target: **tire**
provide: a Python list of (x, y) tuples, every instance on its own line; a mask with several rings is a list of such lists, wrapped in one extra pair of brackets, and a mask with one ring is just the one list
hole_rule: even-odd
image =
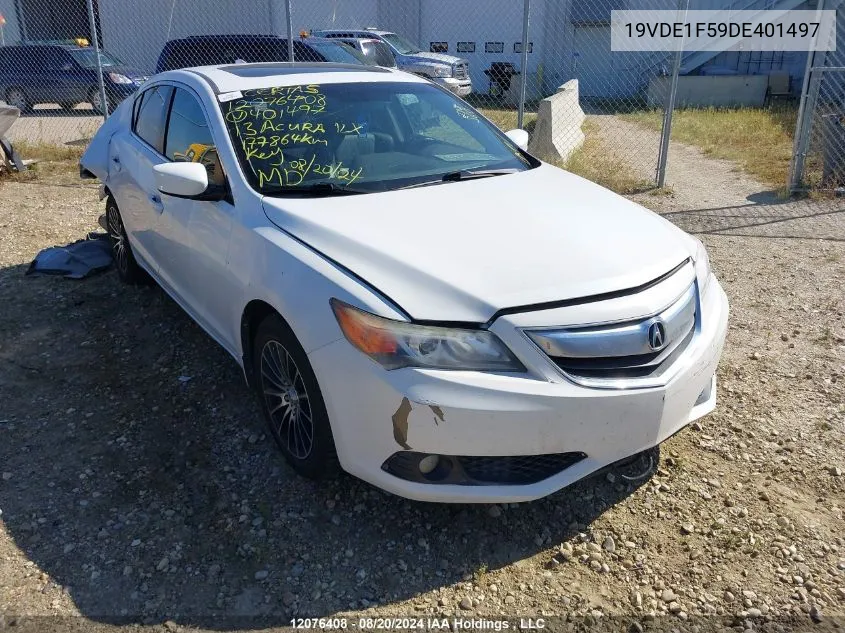
[(253, 367), (256, 389), (269, 429), (286, 460), (297, 473), (307, 478), (317, 480), (330, 478), (338, 473), (339, 467), (328, 415), (316, 377), (304, 351), (287, 324), (275, 313), (264, 319), (259, 326), (253, 344)]
[(6, 90), (5, 100), (8, 105), (19, 109), (23, 113), (29, 113), (33, 111), (33, 106), (23, 89), (16, 87), (11, 87)]
[[(101, 97), (99, 87), (95, 86), (89, 90), (87, 99), (94, 111), (100, 114), (104, 114), (103, 108), (101, 102)], [(106, 96), (109, 106), (107, 114), (111, 114), (115, 108), (115, 104), (112, 103), (112, 99), (107, 92)]]
[(109, 194), (106, 205), (106, 222), (113, 255), (114, 265), (122, 282), (132, 285), (148, 283), (150, 278), (147, 274), (138, 264), (132, 252), (126, 231), (117, 204), (113, 197)]

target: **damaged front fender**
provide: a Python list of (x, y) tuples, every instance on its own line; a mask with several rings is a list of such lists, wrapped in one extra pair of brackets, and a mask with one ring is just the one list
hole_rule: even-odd
[[(393, 435), (396, 442), (405, 450), (412, 450), (408, 443), (409, 421), (410, 414), (413, 409), (411, 402), (407, 397), (403, 397), (401, 402), (395, 413), (391, 417), (393, 428)], [(436, 426), (441, 422), (445, 422), (445, 417), (441, 407), (434, 405), (423, 405), (429, 407), (434, 417), (434, 422)]]

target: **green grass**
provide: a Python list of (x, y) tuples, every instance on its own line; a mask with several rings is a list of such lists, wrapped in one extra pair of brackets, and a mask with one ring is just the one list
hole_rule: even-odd
[(630, 194), (640, 192), (654, 188), (654, 183), (645, 180), (632, 170), (627, 162), (615, 156), (607, 147), (599, 134), (598, 125), (587, 119), (581, 127), (585, 135), (585, 140), (581, 147), (574, 152), (560, 167), (594, 182), (620, 194)]
[[(765, 184), (778, 188), (785, 186), (792, 152), (797, 110), (794, 105), (778, 105), (768, 108), (708, 109), (679, 109), (673, 113), (671, 140), (699, 147), (707, 156), (734, 161), (746, 172)], [(662, 111), (639, 111), (617, 115), (623, 119), (637, 123), (655, 130), (661, 130), (663, 115)]]
[(59, 145), (39, 143), (18, 142), (13, 145), (22, 159), (36, 161), (26, 171), (9, 173), (5, 171), (0, 172), (0, 182), (5, 180), (19, 182), (26, 182), (39, 181), (52, 184), (80, 184), (78, 162), (85, 148), (77, 145)]
[[(621, 194), (630, 194), (648, 189), (654, 185), (637, 176), (624, 161), (614, 157), (602, 141), (599, 135), (598, 126), (587, 119), (582, 126), (585, 137), (585, 143), (564, 162), (550, 160), (553, 164), (601, 185)], [(517, 128), (517, 110), (489, 107), (482, 107), (478, 110), (504, 131)], [(534, 131), (537, 115), (533, 112), (525, 112), (523, 127), (530, 133)]]
[[(504, 131), (518, 128), (518, 114), (516, 110), (503, 108), (489, 107), (480, 107), (479, 110), (483, 115)], [(536, 120), (536, 113), (532, 112), (524, 112), (524, 119), (523, 128), (530, 132), (533, 130)]]

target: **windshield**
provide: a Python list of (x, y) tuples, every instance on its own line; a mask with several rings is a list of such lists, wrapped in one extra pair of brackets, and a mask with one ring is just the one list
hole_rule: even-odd
[[(80, 65), (86, 68), (97, 68), (97, 62), (96, 51), (93, 49), (88, 49), (84, 50), (74, 50), (70, 51), (75, 61)], [(103, 67), (116, 66), (122, 65), (122, 62), (108, 53), (101, 51), (100, 56), (101, 63)]]
[(388, 42), (402, 55), (413, 54), (421, 52), (420, 47), (415, 45), (405, 38), (399, 35), (392, 33), (381, 35), (381, 37)]
[(369, 63), (359, 52), (340, 42), (315, 42), (311, 41), (306, 44), (324, 57), (327, 62), (345, 63), (354, 64), (364, 64), (369, 65)]
[(397, 65), (389, 47), (385, 44), (377, 40), (370, 40), (361, 42), (362, 50), (362, 54), (374, 64), (376, 65), (395, 68)]
[(296, 188), (323, 185), (348, 188), (365, 193), (392, 190), (419, 184), (449, 182), (456, 172), (487, 170), (523, 171), (535, 166), (506, 136), (464, 102), (436, 86), (419, 83), (374, 82), (318, 85), (300, 85), (242, 91), (241, 98), (220, 104), (228, 130), (245, 171), (253, 187), (261, 193), (272, 194), (282, 189), (296, 193)]

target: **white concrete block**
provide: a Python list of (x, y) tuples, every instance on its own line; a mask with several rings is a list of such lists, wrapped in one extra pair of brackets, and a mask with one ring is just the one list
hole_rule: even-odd
[(573, 79), (560, 86), (555, 94), (540, 101), (536, 125), (529, 144), (529, 152), (545, 160), (562, 162), (567, 160), (571, 154), (584, 143), (584, 134), (581, 127), (585, 119), (584, 113), (580, 106), (579, 99), (578, 81)]

